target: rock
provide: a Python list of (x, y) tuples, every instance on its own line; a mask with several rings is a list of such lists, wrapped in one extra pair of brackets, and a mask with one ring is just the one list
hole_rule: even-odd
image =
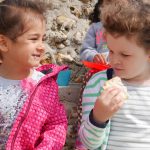
[(55, 46), (59, 49), (61, 49), (65, 48), (65, 45), (64, 44), (58, 44)]
[(87, 3), (91, 1), (92, 0), (81, 0), (83, 3)]
[(70, 46), (71, 43), (70, 40), (67, 39), (67, 40), (62, 43), (66, 46)]
[[(53, 40), (57, 43), (62, 43), (62, 42), (67, 40), (67, 35), (60, 31), (61, 32), (56, 32), (54, 36), (53, 34)], [(56, 44), (56, 46), (57, 46), (57, 45)]]
[(63, 31), (68, 31), (69, 33), (70, 29), (73, 29), (74, 28), (76, 23), (75, 20), (72, 19), (62, 15), (59, 16), (57, 16), (56, 21), (56, 23), (60, 26), (60, 30)]
[(93, 8), (89, 5), (83, 5), (82, 8), (82, 14), (83, 14), (88, 17), (89, 17), (89, 16), (93, 10)]
[(70, 8), (70, 12), (79, 18), (82, 16), (82, 12), (83, 11), (79, 10), (79, 8), (74, 7), (76, 6), (71, 6)]
[(83, 40), (84, 36), (83, 32), (76, 32), (73, 37), (73, 40), (76, 44), (81, 45)]
[(61, 0), (62, 2), (66, 2), (68, 0)]

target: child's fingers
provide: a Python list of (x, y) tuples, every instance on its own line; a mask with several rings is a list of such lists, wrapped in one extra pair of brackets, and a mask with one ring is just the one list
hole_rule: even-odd
[(117, 101), (119, 102), (114, 103), (113, 108), (112, 106), (112, 111), (115, 112), (119, 110), (122, 106), (124, 103), (124, 101), (122, 100)]
[(106, 89), (101, 93), (100, 98), (101, 99), (108, 102), (109, 103), (113, 98), (114, 97), (118, 95), (120, 91), (120, 89), (113, 87), (111, 87)]
[(95, 56), (93, 61), (97, 63), (101, 63), (101, 57), (100, 59), (99, 54), (95, 55)]
[(114, 87), (110, 87), (110, 88), (105, 89), (101, 94), (96, 101), (95, 105), (94, 106), (94, 113), (97, 119), (98, 120), (103, 122), (104, 120), (104, 122), (113, 116), (119, 109), (123, 104), (123, 100), (122, 100), (120, 95), (119, 92), (120, 94), (120, 89)]
[(98, 57), (100, 63), (105, 64), (105, 59), (103, 55), (101, 54), (99, 54)]
[(114, 105), (116, 105), (120, 103), (122, 100), (123, 102), (123, 98), (122, 97), (119, 93), (111, 99), (111, 103)]
[(104, 54), (101, 54), (101, 59), (103, 64), (107, 64), (107, 62)]
[(96, 54), (93, 60), (94, 62), (99, 63), (106, 64), (107, 63), (105, 59), (105, 56), (102, 54)]

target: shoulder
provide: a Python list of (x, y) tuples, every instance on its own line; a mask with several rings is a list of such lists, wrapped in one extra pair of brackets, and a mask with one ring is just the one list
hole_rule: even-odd
[(105, 71), (101, 71), (94, 74), (90, 79), (87, 84), (87, 87), (91, 87), (91, 88), (103, 86), (104, 82), (107, 81), (107, 76), (106, 71), (108, 70), (103, 70)]
[(100, 71), (96, 73), (92, 76), (90, 80), (100, 79), (104, 79), (102, 78), (107, 79), (107, 72), (106, 74), (107, 70), (103, 70), (105, 71)]

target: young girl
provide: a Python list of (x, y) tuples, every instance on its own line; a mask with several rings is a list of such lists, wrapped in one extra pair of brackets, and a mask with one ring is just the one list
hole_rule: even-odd
[(58, 87), (55, 81), (57, 73), (61, 69), (54, 66), (45, 66), (43, 68), (39, 68), (40, 72), (44, 68), (44, 72), (52, 72), (44, 76), (45, 75), (33, 69), (39, 65), (40, 59), (44, 51), (45, 22), (44, 15), (44, 8), (42, 4), (36, 0), (37, 1), (19, 0), (6, 0), (0, 3), (0, 55), (2, 61), (0, 65), (0, 150), (34, 150), (32, 149), (40, 150), (60, 150), (64, 146), (66, 135), (67, 121), (64, 107), (59, 103), (58, 92)]
[(108, 54), (108, 50), (105, 39), (103, 37), (103, 27), (101, 22), (100, 21), (100, 15), (101, 13), (99, 7), (102, 5), (103, 1), (104, 0), (98, 0), (96, 4), (95, 5), (93, 12), (90, 16), (90, 19), (92, 24), (89, 29), (87, 33), (81, 48), (80, 55), (81, 60), (91, 61), (94, 62), (104, 63), (108, 62), (106, 60)]
[(110, 63), (113, 69), (113, 77), (117, 76), (121, 78), (123, 85), (127, 88), (128, 94), (128, 99), (124, 100), (121, 89), (115, 87), (111, 87), (104, 90), (103, 85), (107, 79), (106, 72), (107, 71), (99, 72), (92, 77), (88, 83), (83, 93), (82, 110), (83, 108), (82, 124), (80, 128), (79, 135), (82, 142), (86, 147), (88, 149), (111, 150), (150, 150), (150, 121), (149, 117), (150, 113), (150, 1), (142, 0), (105, 0), (102, 10), (102, 22), (105, 28), (106, 40), (110, 51), (109, 56)]

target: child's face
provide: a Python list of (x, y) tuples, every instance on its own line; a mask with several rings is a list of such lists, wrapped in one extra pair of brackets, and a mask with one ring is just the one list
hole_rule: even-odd
[(136, 81), (137, 80), (143, 79), (146, 76), (150, 74), (150, 52), (149, 54), (145, 52), (144, 48), (138, 46), (135, 41), (134, 39), (128, 39), (124, 36), (121, 36), (116, 38), (112, 36), (109, 34), (107, 34), (106, 37), (108, 47), (110, 51), (109, 55), (110, 63), (113, 68), (116, 75), (122, 78)]
[(33, 21), (29, 29), (23, 34), (17, 38), (16, 42), (14, 42), (9, 39), (8, 40), (8, 50), (6, 56), (8, 57), (5, 57), (7, 61), (8, 62), (14, 65), (14, 67), (30, 68), (38, 66), (41, 58), (44, 52), (44, 44), (43, 40), (45, 35), (45, 24), (44, 20), (43, 23), (40, 19), (36, 21)]

